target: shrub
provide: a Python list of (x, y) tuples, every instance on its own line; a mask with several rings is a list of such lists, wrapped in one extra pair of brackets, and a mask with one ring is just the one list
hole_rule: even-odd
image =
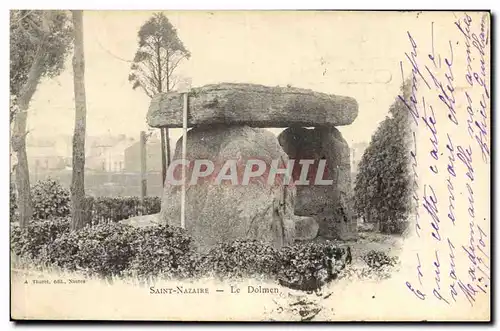
[(13, 223), (10, 227), (10, 247), (11, 251), (20, 256), (23, 251), (24, 253), (24, 247), (26, 244), (26, 242), (23, 237), (23, 233), (22, 229), (19, 225), (15, 225)]
[(59, 182), (50, 178), (45, 180), (39, 181), (31, 188), (33, 212), (33, 219), (38, 220), (42, 219), (43, 220), (58, 217), (66, 217), (70, 215), (70, 192), (59, 184)]
[(273, 280), (293, 289), (312, 291), (318, 289), (329, 281), (334, 279), (350, 260), (350, 249), (339, 247), (328, 241), (322, 242), (297, 243), (279, 250), (257, 240), (240, 240), (216, 245), (205, 254), (198, 253), (190, 236), (182, 229), (166, 225), (138, 228), (116, 222), (103, 222), (93, 226), (88, 225), (78, 231), (69, 231), (70, 222), (66, 219), (59, 219), (52, 221), (38, 221), (21, 230), (17, 225), (11, 230), (12, 250), (21, 257), (36, 258), (38, 262), (54, 265), (67, 270), (83, 272), (89, 275), (105, 277), (114, 276), (135, 276), (141, 279), (148, 279), (158, 277), (180, 279), (211, 276), (224, 279), (249, 277)]
[(78, 232), (67, 232), (62, 235), (51, 243), (42, 247), (39, 258), (42, 263), (55, 265), (69, 271), (76, 271), (79, 267), (76, 257), (79, 251), (79, 239)]
[(43, 261), (72, 271), (79, 270), (91, 275), (97, 275), (103, 277), (127, 275), (132, 275), (144, 278), (155, 276), (159, 276), (180, 278), (192, 276), (196, 259), (190, 262), (190, 258), (195, 257), (192, 250), (191, 239), (182, 229), (163, 225), (152, 227), (138, 228), (115, 222), (108, 221), (92, 226), (88, 226), (77, 231), (65, 233), (45, 248), (42, 255)]
[(161, 275), (166, 278), (181, 278), (192, 277), (197, 264), (198, 258), (193, 249), (191, 237), (187, 235), (183, 229), (166, 225), (160, 225), (152, 227), (137, 228), (137, 235), (133, 244), (135, 254), (130, 264), (130, 267), (127, 273), (143, 278), (153, 277)]
[(282, 248), (280, 252), (280, 267), (278, 275), (278, 280), (281, 285), (296, 289), (311, 291), (319, 289), (323, 285), (336, 278), (338, 274), (350, 261), (351, 257), (350, 248), (341, 248), (328, 241), (323, 242), (319, 242), (297, 243), (293, 245)]
[(53, 242), (63, 234), (69, 232), (70, 226), (70, 222), (68, 218), (58, 218), (60, 219), (34, 221), (24, 228), (20, 228), (19, 226), (11, 226), (11, 249), (16, 255), (26, 257), (30, 259), (36, 259), (38, 258), (43, 247)]
[(328, 241), (321, 243), (316, 242), (298, 243), (278, 250), (264, 243), (253, 240), (237, 240), (230, 243), (220, 243), (197, 261), (198, 275), (207, 276), (213, 276), (224, 279), (246, 277), (272, 279), (283, 285), (294, 289), (310, 291), (317, 290), (326, 283), (334, 279), (351, 259), (349, 248), (341, 248)]
[(144, 207), (143, 214), (146, 215), (159, 213), (161, 209), (161, 197), (151, 196), (153, 197), (145, 197), (144, 202)]
[[(97, 197), (87, 196), (85, 201), (88, 223), (97, 223), (105, 221), (111, 221), (115, 222), (132, 217), (142, 215), (146, 215), (159, 213), (161, 208), (161, 197), (145, 197), (143, 207), (139, 197)], [(70, 215), (71, 207), (70, 191), (59, 184), (58, 180), (50, 179), (39, 181), (32, 187), (33, 219), (48, 219), (56, 217), (65, 217)], [(16, 209), (15, 195), (11, 186), (11, 218)]]
[(213, 276), (219, 278), (232, 278), (264, 276), (275, 277), (279, 267), (279, 252), (267, 244), (252, 240), (237, 240), (229, 243), (222, 243), (217, 245), (201, 258), (198, 264), (199, 269), (198, 272), (200, 276)]
[(141, 206), (141, 201), (139, 197), (95, 197), (97, 198), (88, 197), (88, 204), (92, 211), (92, 218), (94, 223), (98, 223), (104, 221), (113, 221), (115, 222), (139, 215), (146, 215), (159, 213), (161, 208), (161, 199), (158, 197), (145, 197), (144, 203), (144, 207)]
[(131, 260), (134, 256), (134, 249), (133, 244), (136, 239), (137, 233), (137, 229), (130, 226), (119, 223), (111, 222), (104, 222), (94, 226), (87, 226), (82, 229), (64, 234), (59, 238), (47, 246), (43, 253), (43, 257), (44, 261), (71, 270), (79, 270), (92, 275), (97, 275), (105, 277), (119, 275), (128, 267)]
[(389, 221), (381, 224), (381, 229), (379, 230), (383, 233), (390, 234), (397, 234), (401, 235), (405, 233), (409, 227), (409, 223), (410, 222), (401, 220), (399, 221)]
[(370, 250), (367, 254), (365, 254), (362, 258), (369, 267), (374, 269), (378, 269), (383, 267), (384, 266), (394, 266), (396, 265), (398, 261), (397, 257), (392, 257), (388, 256), (385, 252), (381, 251)]
[(10, 185), (10, 202), (9, 206), (10, 210), (10, 221), (13, 222), (17, 221), (17, 201), (15, 185), (11, 182)]

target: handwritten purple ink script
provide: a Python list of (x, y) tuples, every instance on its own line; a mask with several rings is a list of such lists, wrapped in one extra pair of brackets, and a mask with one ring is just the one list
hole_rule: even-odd
[(474, 307), (482, 295), (488, 296), (490, 285), (489, 181), (490, 157), (490, 122), (489, 118), (490, 100), (489, 65), (490, 47), (489, 36), (490, 18), (488, 13), (456, 13), (455, 21), (430, 23), (427, 39), (417, 32), (407, 31), (408, 49), (400, 63), (403, 78), (411, 77), (411, 96), (400, 96), (412, 118), (413, 138), (410, 155), (414, 188), (413, 197), (415, 221), (414, 231), (420, 245), (413, 262), (416, 270), (414, 277), (410, 276), (403, 285), (410, 294), (419, 300), (451, 306), (464, 302)]

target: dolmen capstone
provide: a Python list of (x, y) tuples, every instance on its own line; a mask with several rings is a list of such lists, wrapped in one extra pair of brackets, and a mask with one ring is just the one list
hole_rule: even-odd
[[(279, 247), (297, 240), (310, 240), (319, 235), (335, 239), (356, 239), (356, 224), (350, 206), (351, 187), (349, 146), (336, 127), (351, 124), (357, 116), (358, 108), (356, 99), (289, 87), (271, 87), (249, 84), (222, 83), (190, 89), (188, 100), (186, 149), (185, 180), (186, 184), (185, 207), (185, 228), (195, 239), (200, 249), (207, 249), (217, 243), (239, 239), (254, 239), (264, 241)], [(182, 136), (177, 143), (164, 185), (160, 221), (179, 227), (181, 221), (182, 167)], [(153, 127), (182, 128), (184, 98), (181, 93), (171, 92), (154, 95), (147, 116), (148, 124)], [(278, 137), (263, 128), (286, 128)]]

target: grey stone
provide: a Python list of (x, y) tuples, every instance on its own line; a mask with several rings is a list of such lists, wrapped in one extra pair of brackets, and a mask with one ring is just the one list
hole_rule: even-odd
[[(205, 250), (217, 243), (241, 239), (255, 239), (270, 243), (277, 247), (288, 244), (293, 240), (294, 226), (292, 218), (293, 211), (294, 189), (281, 185), (267, 185), (266, 174), (246, 185), (233, 185), (223, 181), (219, 186), (213, 178), (191, 185), (192, 168), (186, 168), (186, 177), (189, 182), (186, 186), (185, 223), (186, 229), (194, 238), (200, 250)], [(272, 160), (281, 158), (285, 163), (288, 159), (274, 135), (270, 131), (243, 126), (220, 126), (215, 126), (194, 128), (187, 133), (187, 160), (203, 159), (210, 160), (215, 164), (215, 175), (227, 160), (238, 160), (238, 173), (242, 173), (248, 159), (260, 159), (270, 165)], [(180, 226), (182, 186), (171, 184), (167, 178), (165, 185), (160, 216), (161, 221), (174, 226)], [(182, 137), (177, 143), (174, 160), (181, 158)], [(178, 173), (174, 178), (181, 179)]]
[(302, 241), (303, 240), (311, 240), (317, 237), (319, 228), (317, 221), (313, 217), (301, 216), (293, 216), (294, 226), (294, 240)]
[[(315, 126), (324, 125), (339, 126), (352, 124), (358, 113), (358, 104), (354, 98), (315, 92), (311, 90), (288, 87), (270, 87), (261, 85), (247, 84), (221, 83), (191, 89), (189, 94), (188, 127), (212, 124), (232, 124), (247, 125), (253, 127), (288, 127), (293, 125), (304, 126)], [(157, 94), (152, 99), (147, 116), (147, 123), (153, 127), (182, 127), (183, 102), (183, 95), (176, 92)]]
[[(324, 126), (311, 129), (296, 127), (288, 128), (279, 135), (278, 139), (284, 150), (291, 159), (312, 159), (316, 161), (315, 165), (311, 166), (309, 173), (310, 186), (297, 186), (294, 213), (300, 216), (314, 216), (319, 224), (319, 234), (326, 237), (345, 239), (351, 239), (355, 237), (356, 229), (355, 221), (352, 215), (351, 197), (350, 160), (350, 150), (348, 145), (337, 128)], [(326, 172), (321, 174), (322, 179), (334, 181), (332, 185), (314, 185), (317, 163), (322, 159), (326, 160)], [(294, 171), (293, 177), (296, 181), (300, 174), (300, 168)]]

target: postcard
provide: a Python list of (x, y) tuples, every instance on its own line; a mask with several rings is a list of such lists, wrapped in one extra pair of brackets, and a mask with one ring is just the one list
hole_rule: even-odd
[(11, 320), (202, 321), (290, 321), (294, 322), (399, 321), (459, 321), (486, 322), (491, 320), (491, 67), (491, 12), (484, 11), (154, 11), (11, 10), (10, 15), (10, 216)]

